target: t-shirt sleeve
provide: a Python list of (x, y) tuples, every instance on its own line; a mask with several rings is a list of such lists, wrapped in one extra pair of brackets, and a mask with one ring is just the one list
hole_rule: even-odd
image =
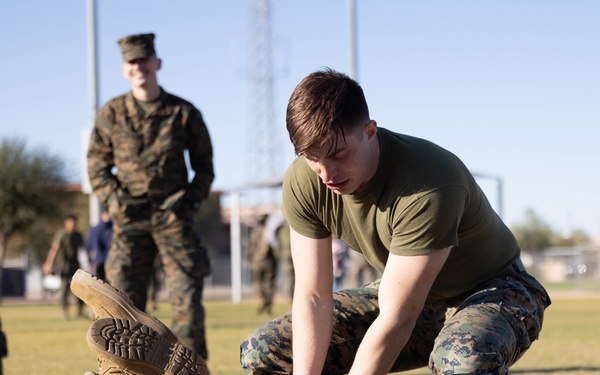
[(282, 189), (282, 211), (291, 228), (300, 234), (309, 238), (318, 239), (329, 237), (330, 233), (325, 226), (317, 211), (318, 203), (318, 181), (311, 173), (302, 157), (298, 157), (293, 162), (288, 169), (284, 177)]
[(450, 186), (437, 189), (418, 196), (404, 208), (394, 214), (392, 225), (392, 237), (390, 252), (397, 255), (422, 255), (450, 247), (458, 246), (458, 229), (468, 198), (466, 190), (459, 186)]
[(65, 234), (64, 230), (59, 230), (54, 234), (53, 239), (53, 243), (60, 243), (63, 235)]

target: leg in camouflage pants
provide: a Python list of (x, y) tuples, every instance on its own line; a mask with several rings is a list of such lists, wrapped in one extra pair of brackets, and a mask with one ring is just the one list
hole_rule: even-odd
[(154, 209), (146, 199), (132, 199), (125, 204), (119, 203), (118, 211), (111, 210), (114, 231), (113, 240), (105, 266), (107, 279), (109, 283), (129, 296), (140, 310), (146, 309), (148, 288), (153, 268), (153, 263), (157, 250), (163, 268), (172, 309), (173, 331), (185, 345), (194, 350), (204, 358), (208, 357), (205, 339), (205, 312), (202, 303), (203, 281), (202, 269), (206, 269), (206, 258), (201, 253), (202, 249), (193, 225), (193, 213), (191, 209), (183, 208), (177, 212)]
[[(428, 300), (416, 324), (411, 337), (397, 359), (391, 372), (397, 372), (428, 366), (433, 374), (449, 375), (454, 374), (508, 374), (508, 369), (530, 346), (538, 336), (542, 325), (544, 310), (550, 302), (545, 290), (533, 277), (515, 267), (502, 276), (493, 279), (477, 290), (459, 298), (433, 302)], [(349, 289), (335, 292), (334, 323), (332, 339), (322, 374), (345, 374), (349, 372), (359, 345), (367, 330), (378, 314), (378, 281), (359, 289)], [(241, 346), (241, 364), (246, 374), (292, 374), (292, 347), (291, 314), (286, 314), (255, 330)]]

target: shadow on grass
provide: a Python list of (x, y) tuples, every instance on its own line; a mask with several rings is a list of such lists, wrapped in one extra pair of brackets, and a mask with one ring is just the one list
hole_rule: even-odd
[[(556, 373), (565, 374), (582, 374), (586, 373), (593, 374), (600, 374), (600, 367), (588, 366), (573, 366), (571, 367), (556, 368), (534, 369), (510, 369), (510, 375), (518, 374), (527, 375), (558, 374)], [(423, 369), (424, 373), (418, 372), (414, 372), (410, 375), (428, 375), (432, 374), (426, 370), (428, 369)], [(390, 375), (401, 375), (405, 373), (399, 372), (397, 373), (390, 373)]]
[(558, 368), (536, 369), (530, 369), (510, 370), (510, 374), (522, 374), (529, 375), (544, 374), (563, 373), (568, 372), (579, 373), (583, 373), (600, 374), (600, 367), (573, 366), (573, 367)]

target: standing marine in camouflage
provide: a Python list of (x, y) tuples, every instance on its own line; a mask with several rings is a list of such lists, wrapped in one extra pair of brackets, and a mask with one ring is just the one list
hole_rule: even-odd
[(291, 302), (293, 296), (293, 290), (294, 278), (293, 267), (291, 258), (290, 239), (289, 227), (281, 210), (276, 210), (269, 214), (265, 224), (265, 237), (270, 246), (274, 249), (277, 263), (277, 267), (281, 269), (281, 273), (284, 277), (284, 292)]
[[(241, 364), (247, 374), (383, 374), (428, 366), (432, 374), (509, 374), (509, 369), (524, 353), (540, 333), (545, 309), (550, 303), (546, 290), (525, 270), (520, 259), (520, 249), (513, 235), (494, 211), (466, 166), (452, 153), (428, 141), (380, 128), (370, 116), (362, 88), (347, 76), (331, 70), (314, 72), (299, 83), (292, 94), (287, 107), (287, 129), (298, 156), (287, 169), (283, 184), (283, 212), (291, 228), (291, 248), (296, 277), (292, 313), (278, 318), (255, 330), (241, 346)], [(371, 265), (383, 273), (381, 279), (363, 287), (332, 292), (333, 278), (331, 248), (332, 235), (336, 235), (350, 247), (363, 253)]]
[[(98, 115), (91, 137), (88, 152), (88, 168), (91, 185), (99, 200), (107, 206), (114, 226), (113, 241), (105, 267), (108, 281), (132, 299), (136, 307), (142, 310), (146, 308), (148, 286), (155, 256), (158, 252), (162, 264), (172, 308), (172, 328), (184, 345), (194, 350), (204, 358), (208, 358), (205, 337), (205, 312), (202, 304), (203, 278), (210, 273), (210, 265), (206, 251), (199, 240), (194, 221), (195, 212), (208, 194), (213, 178), (212, 146), (208, 131), (200, 112), (191, 103), (164, 91), (157, 83), (157, 74), (162, 62), (156, 55), (154, 47), (154, 34), (138, 34), (118, 40), (124, 61), (122, 71), (131, 84), (131, 91), (107, 102)], [(189, 162), (195, 174), (190, 183), (184, 153), (189, 152)]]
[(259, 299), (260, 299), (258, 311), (259, 314), (263, 313), (271, 314), (273, 301), (276, 287), (277, 265), (277, 258), (275, 252), (275, 247), (270, 244), (265, 233), (267, 229), (266, 224), (267, 216), (265, 215), (260, 218), (255, 226), (250, 233), (247, 249), (247, 255), (250, 271), (251, 269), (252, 280), (259, 293)]

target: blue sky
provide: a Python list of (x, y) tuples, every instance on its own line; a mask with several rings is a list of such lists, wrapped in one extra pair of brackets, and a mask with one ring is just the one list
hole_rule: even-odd
[[(580, 228), (593, 235), (600, 235), (600, 52), (600, 1), (540, 1), (435, 1), (357, 0), (358, 48), (358, 79), (366, 94), (372, 116), (380, 127), (432, 140), (458, 155), (472, 171), (501, 177), (504, 185), (504, 219), (510, 226), (524, 221), (526, 210), (532, 209), (556, 231), (564, 233)], [(97, 2), (100, 103), (128, 90), (128, 83), (120, 73), (121, 59), (116, 40), (125, 35), (142, 32), (156, 32), (156, 49), (163, 62), (158, 81), (166, 90), (190, 100), (203, 112), (215, 147), (216, 179), (213, 188), (226, 190), (247, 182), (248, 136), (252, 117), (252, 87), (248, 77), (250, 69), (250, 0), (213, 1), (187, 0), (169, 1), (109, 0)], [(86, 1), (63, 1), (26, 0), (5, 2), (0, 6), (0, 119), (0, 136), (23, 136), (31, 147), (43, 147), (66, 160), (73, 180), (81, 181), (83, 147), (82, 133), (91, 126), (88, 95)], [(285, 133), (285, 105), (295, 85), (306, 75), (325, 66), (344, 72), (349, 70), (346, 2), (342, 0), (272, 1), (272, 21), (275, 69), (274, 106), (277, 131), (273, 140), (281, 143), (281, 173), (294, 156)], [(498, 201), (494, 179), (479, 180), (493, 205)]]

